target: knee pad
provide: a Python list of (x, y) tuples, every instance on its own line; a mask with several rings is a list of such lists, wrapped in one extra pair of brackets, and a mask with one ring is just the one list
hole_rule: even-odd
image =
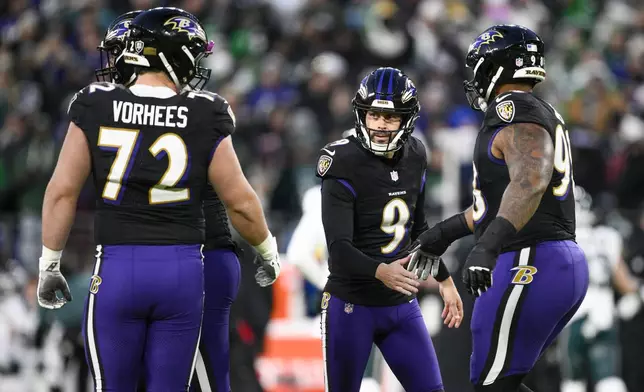
[(623, 380), (618, 377), (609, 377), (601, 380), (596, 384), (595, 388), (595, 392), (627, 392), (627, 389)]
[(577, 381), (567, 380), (562, 383), (561, 388), (561, 392), (586, 392), (587, 388), (586, 383), (582, 381)]
[(498, 379), (493, 383), (488, 385), (483, 385), (479, 384), (474, 386), (475, 392), (513, 392), (518, 391), (525, 374), (518, 374), (505, 377)]

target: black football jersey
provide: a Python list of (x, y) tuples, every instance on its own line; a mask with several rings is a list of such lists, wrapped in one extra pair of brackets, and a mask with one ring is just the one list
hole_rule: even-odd
[[(95, 222), (95, 239), (98, 244), (204, 244), (204, 218), (202, 206), (207, 177), (207, 170), (218, 143), (233, 131), (234, 119), (226, 101), (216, 94), (200, 91), (187, 92), (163, 98), (136, 95), (129, 89), (112, 83), (94, 83), (79, 91), (72, 100), (68, 111), (71, 121), (84, 131), (91, 152), (93, 181), (97, 194)], [(158, 89), (150, 86), (139, 86), (144, 89)]]
[(475, 226), (475, 235), (478, 240), (489, 224), (497, 215), (503, 194), (510, 181), (509, 173), (505, 162), (492, 154), (492, 144), (495, 136), (503, 128), (514, 123), (535, 123), (545, 128), (552, 138), (555, 152), (553, 173), (549, 186), (532, 218), (502, 250), (504, 252), (516, 250), (534, 245), (540, 242), (552, 240), (567, 240), (575, 238), (575, 205), (573, 192), (574, 184), (569, 135), (562, 117), (552, 106), (530, 93), (517, 91), (503, 94), (496, 98), (487, 110), (483, 125), (478, 135), (475, 148), (473, 164), (474, 177), (473, 182), (473, 214)]
[[(426, 226), (422, 205), (423, 201), (420, 196), (424, 185), (427, 164), (425, 148), (419, 140), (412, 137), (396, 155), (393, 159), (381, 158), (361, 147), (360, 142), (353, 136), (326, 145), (320, 152), (317, 167), (317, 176), (323, 179), (323, 192), (328, 181), (341, 182), (353, 195), (353, 233), (352, 243), (355, 248), (375, 261), (389, 263), (407, 255), (413, 236), (417, 236)], [(351, 303), (370, 306), (388, 306), (402, 303), (412, 298), (388, 288), (374, 276), (357, 276), (346, 271), (346, 265), (353, 262), (350, 256), (341, 255), (337, 260), (330, 255), (329, 262), (330, 275), (325, 290), (335, 296)], [(328, 247), (336, 236), (329, 230), (338, 230), (325, 223), (325, 231)]]

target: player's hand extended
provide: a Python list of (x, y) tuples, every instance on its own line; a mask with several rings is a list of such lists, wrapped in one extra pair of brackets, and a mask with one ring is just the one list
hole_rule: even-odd
[(484, 248), (479, 241), (474, 247), (468, 256), (463, 269), (462, 278), (469, 293), (477, 297), (488, 290), (492, 285), (492, 271), (496, 265), (497, 253)]
[(256, 283), (262, 287), (266, 287), (272, 285), (276, 281), (279, 276), (281, 270), (281, 266), (278, 253), (274, 253), (270, 258), (265, 258), (259, 254), (255, 262), (258, 266), (255, 276)]
[(444, 320), (444, 324), (451, 328), (455, 327), (456, 328), (460, 327), (463, 317), (463, 303), (451, 277), (439, 283), (439, 290), (444, 302), (444, 308), (442, 313), (442, 317)]
[[(40, 264), (39, 277), (37, 289), (38, 303), (41, 307), (49, 309), (57, 309), (65, 305), (68, 301), (72, 301), (72, 296), (66, 280), (60, 271), (60, 261), (45, 262), (41, 257)], [(62, 292), (63, 298), (58, 297), (57, 292), (58, 291)]]
[(434, 278), (437, 276), (440, 263), (440, 257), (424, 251), (418, 245), (412, 249), (411, 258), (410, 262), (407, 265), (407, 270), (415, 273), (416, 277), (421, 280), (426, 280), (431, 274)]
[(376, 278), (380, 280), (388, 287), (405, 295), (410, 296), (418, 292), (418, 286), (421, 284), (415, 279), (416, 275), (412, 272), (409, 271), (403, 266), (409, 262), (411, 256), (406, 257), (395, 261), (389, 264), (381, 263), (376, 270)]

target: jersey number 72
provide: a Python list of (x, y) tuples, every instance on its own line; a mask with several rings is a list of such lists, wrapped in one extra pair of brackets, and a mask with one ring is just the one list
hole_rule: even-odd
[[(186, 145), (182, 138), (174, 133), (165, 133), (157, 138), (151, 145), (148, 150), (156, 159), (161, 159), (163, 151), (168, 157), (168, 167), (155, 186), (150, 188), (148, 194), (149, 204), (162, 204), (182, 202), (190, 199), (190, 190), (186, 188), (175, 188), (184, 175), (188, 166), (188, 154)], [(119, 128), (101, 127), (99, 132), (98, 145), (102, 149), (116, 149), (116, 155), (108, 174), (102, 194), (102, 199), (118, 202), (122, 196), (124, 185), (131, 170), (139, 145), (139, 130)]]

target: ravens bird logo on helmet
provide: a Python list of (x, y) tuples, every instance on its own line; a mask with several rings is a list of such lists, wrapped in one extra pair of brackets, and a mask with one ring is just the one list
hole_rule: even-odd
[(192, 20), (186, 17), (182, 16), (175, 16), (164, 23), (165, 26), (170, 26), (172, 30), (177, 30), (175, 31), (182, 33), (186, 33), (192, 40), (195, 36), (206, 42), (206, 35), (203, 29), (197, 24)]

